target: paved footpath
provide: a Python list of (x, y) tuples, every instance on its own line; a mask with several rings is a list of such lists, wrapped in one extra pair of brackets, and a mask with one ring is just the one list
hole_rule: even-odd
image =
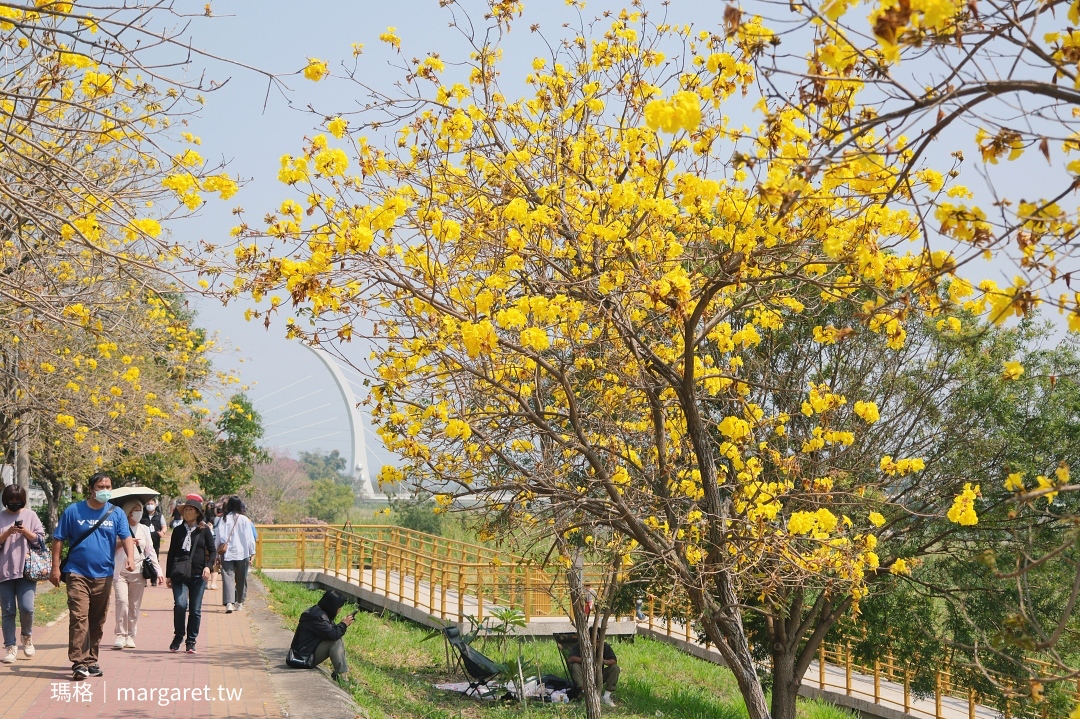
[(164, 586), (146, 588), (139, 623), (136, 649), (113, 650), (114, 608), (111, 602), (98, 660), (105, 676), (78, 682), (70, 682), (70, 664), (67, 658), (68, 623), (66, 615), (52, 627), (35, 627), (36, 656), (28, 660), (21, 653), (15, 665), (0, 665), (0, 696), (4, 696), (4, 719), (34, 719), (77, 715), (81, 718), (108, 717), (285, 717), (271, 689), (266, 665), (255, 644), (247, 612), (226, 613), (221, 605), (221, 590), (207, 590), (204, 598), (201, 628), (195, 655), (167, 651), (172, 635), (172, 591)]
[[(221, 588), (204, 592), (200, 632), (195, 656), (167, 650), (172, 637), (172, 591), (164, 585), (145, 589), (135, 649), (114, 650), (115, 603), (111, 598), (98, 660), (105, 676), (71, 682), (71, 665), (67, 658), (68, 622), (66, 611), (53, 626), (34, 627), (35, 656), (28, 659), (20, 652), (15, 664), (0, 664), (0, 719), (50, 719), (55, 717), (203, 719), (207, 718), (362, 719), (351, 696), (329, 679), (329, 666), (307, 671), (290, 669), (283, 664), (295, 627), (270, 610), (267, 590), (251, 573), (244, 611), (225, 614)], [(160, 556), (163, 565), (168, 547), (168, 537), (163, 538)], [(62, 585), (53, 591), (65, 592)]]

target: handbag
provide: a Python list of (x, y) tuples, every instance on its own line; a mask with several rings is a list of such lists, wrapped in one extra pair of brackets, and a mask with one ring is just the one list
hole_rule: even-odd
[(223, 558), (227, 550), (229, 542), (239, 523), (239, 516), (234, 516), (234, 523), (225, 542), (220, 545), (217, 550), (219, 556)]
[(311, 669), (314, 665), (314, 654), (303, 654), (298, 652), (294, 649), (290, 648), (287, 654), (286, 661), (286, 665), (291, 668), (302, 669)]
[(114, 506), (103, 514), (89, 530), (75, 541), (69, 545), (68, 554), (61, 563), (60, 569), (61, 579), (66, 585), (68, 581), (70, 574), (65, 568), (72, 551), (99, 528), (108, 517), (117, 509)]
[(30, 544), (29, 551), (26, 558), (24, 566), (24, 578), (31, 581), (39, 581), (47, 579), (51, 571), (52, 563), (52, 557), (43, 540), (38, 540)]
[(152, 585), (158, 581), (158, 574), (153, 564), (149, 561), (149, 557), (142, 550), (140, 546), (139, 548), (140, 554), (144, 555), (141, 561), (141, 574), (143, 578), (149, 580)]

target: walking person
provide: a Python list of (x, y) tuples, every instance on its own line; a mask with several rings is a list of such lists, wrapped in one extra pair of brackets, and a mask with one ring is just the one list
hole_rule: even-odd
[(150, 534), (155, 555), (159, 555), (161, 535), (164, 532), (165, 526), (164, 518), (157, 500), (152, 498), (146, 502), (143, 515), (140, 523), (148, 527)]
[(183, 523), (183, 521), (180, 509), (183, 504), (184, 503), (178, 499), (174, 501), (170, 521), (170, 529), (173, 529)]
[(202, 600), (216, 552), (212, 531), (203, 521), (203, 500), (199, 495), (191, 494), (180, 508), (182, 520), (172, 533), (165, 571), (166, 585), (172, 589), (174, 600), (174, 636), (169, 648), (173, 652), (179, 651), (180, 645), (185, 642), (188, 655), (196, 653), (196, 642), (200, 627)]
[(0, 513), (0, 609), (2, 613), (2, 629), (4, 644), (3, 663), (11, 664), (17, 660), (16, 629), (16, 610), (19, 615), (23, 653), (27, 659), (36, 653), (32, 641), (34, 609), (37, 582), (24, 577), (24, 568), (30, 548), (43, 549), (45, 545), (45, 531), (36, 513), (26, 508), (27, 498), (26, 490), (16, 484), (5, 487), (0, 498), (4, 508)]
[(255, 552), (254, 528), (252, 522), (244, 515), (240, 498), (235, 496), (228, 498), (225, 508), (225, 514), (219, 526), (217, 537), (217, 550), (221, 565), (222, 582), (223, 588), (222, 601), (227, 613), (242, 611), (246, 595), (248, 570), (251, 559)]
[[(117, 543), (121, 543), (126, 554), (124, 570), (134, 572), (134, 543), (128, 522), (118, 507), (109, 503), (113, 480), (108, 473), (96, 473), (87, 481), (89, 496), (86, 500), (68, 506), (62, 515), (53, 534), (51, 583), (58, 587), (63, 576), (66, 583), (69, 617), (69, 638), (68, 657), (72, 664), (73, 680), (104, 675), (98, 663), (99, 647), (109, 603), (114, 575)], [(65, 540), (70, 545), (67, 557), (62, 564), (60, 555)]]
[[(218, 513), (218, 509), (214, 502), (210, 501), (205, 504), (203, 510), (203, 521), (209, 528), (216, 541), (218, 526), (220, 519)], [(217, 590), (218, 586), (217, 579), (220, 568), (218, 559), (215, 555), (215, 560), (210, 566), (210, 578), (208, 588), (212, 590)]]
[(115, 611), (116, 616), (114, 649), (136, 648), (135, 639), (143, 595), (147, 582), (143, 568), (145, 562), (149, 563), (155, 576), (161, 577), (161, 570), (156, 554), (153, 550), (149, 527), (141, 523), (143, 512), (143, 504), (137, 499), (131, 499), (123, 504), (122, 508), (127, 518), (130, 530), (134, 538), (135, 552), (134, 561), (136, 569), (132, 572), (125, 571), (126, 557), (125, 550), (121, 547), (117, 547), (113, 585), (116, 604)]

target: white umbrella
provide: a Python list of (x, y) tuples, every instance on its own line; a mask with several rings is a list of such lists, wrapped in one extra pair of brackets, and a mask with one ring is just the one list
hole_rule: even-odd
[(121, 505), (127, 500), (134, 498), (145, 504), (150, 499), (160, 496), (160, 492), (144, 486), (139, 486), (129, 487), (125, 486), (112, 490), (112, 495), (109, 501), (117, 506)]

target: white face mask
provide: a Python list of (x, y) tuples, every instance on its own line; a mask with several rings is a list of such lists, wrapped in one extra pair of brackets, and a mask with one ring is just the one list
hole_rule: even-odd
[(150, 514), (153, 514), (156, 508), (156, 505), (149, 504), (147, 505), (146, 506), (146, 512)]
[(136, 510), (131, 513), (130, 517), (134, 523), (139, 523), (144, 513), (140, 510)]

